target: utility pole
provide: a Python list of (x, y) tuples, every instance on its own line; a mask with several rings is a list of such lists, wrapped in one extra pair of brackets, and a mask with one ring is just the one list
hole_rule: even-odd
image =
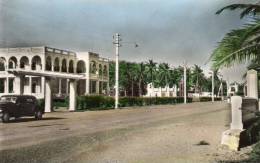
[(212, 102), (214, 102), (214, 70), (212, 70)]
[(187, 64), (185, 60), (184, 63), (184, 104), (188, 103), (187, 102), (187, 94), (186, 87), (187, 89), (186, 85), (187, 73)]
[(223, 94), (224, 89), (223, 88), (223, 84), (221, 80), (221, 100), (224, 101), (224, 92)]
[(119, 54), (120, 40), (121, 42), (120, 36), (117, 32), (115, 36), (114, 35), (114, 39), (115, 39), (113, 43), (115, 44), (116, 52), (116, 60), (115, 75), (115, 109), (118, 109), (119, 97)]

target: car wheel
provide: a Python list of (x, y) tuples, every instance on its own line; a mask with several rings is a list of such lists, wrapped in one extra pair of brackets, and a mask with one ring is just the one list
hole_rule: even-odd
[(38, 120), (42, 119), (42, 112), (41, 111), (37, 111), (35, 114), (35, 119)]
[(9, 122), (10, 117), (9, 113), (3, 113), (2, 121), (5, 123)]

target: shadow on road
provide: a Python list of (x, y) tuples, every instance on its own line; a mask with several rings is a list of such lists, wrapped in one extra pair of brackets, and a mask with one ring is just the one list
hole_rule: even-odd
[(8, 123), (18, 123), (23, 122), (38, 121), (44, 121), (53, 120), (57, 120), (66, 119), (66, 118), (52, 117), (47, 117), (40, 120), (36, 120), (35, 118), (20, 118), (8, 121), (10, 122)]

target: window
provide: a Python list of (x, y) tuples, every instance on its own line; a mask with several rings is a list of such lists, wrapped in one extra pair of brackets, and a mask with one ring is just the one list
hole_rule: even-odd
[(37, 84), (35, 83), (36, 82), (32, 83), (32, 93), (36, 93), (36, 88)]
[(0, 79), (0, 93), (4, 93), (5, 91), (5, 79)]
[(0, 59), (0, 71), (5, 71), (5, 60), (2, 56)]
[(33, 100), (34, 99), (28, 98), (26, 100), (27, 103), (34, 103)]
[(0, 101), (3, 102), (9, 102), (16, 103), (17, 98), (16, 97), (4, 96), (2, 97), (1, 97)]

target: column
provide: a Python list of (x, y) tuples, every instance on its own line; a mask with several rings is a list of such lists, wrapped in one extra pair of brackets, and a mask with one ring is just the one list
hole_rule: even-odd
[(98, 79), (96, 82), (96, 94), (99, 94), (99, 84), (100, 84)]
[(21, 78), (23, 77), (19, 76), (16, 76), (14, 80), (14, 86), (15, 90), (14, 88), (14, 93), (20, 95), (22, 94), (22, 79)]
[(9, 92), (9, 77), (6, 78), (5, 89), (5, 93), (8, 94)]
[(66, 79), (66, 95), (70, 94), (69, 93), (69, 79)]
[(59, 92), (58, 93), (60, 97), (61, 95), (61, 91), (62, 87), (61, 89), (62, 85), (62, 79), (58, 79), (59, 81)]
[(242, 97), (238, 96), (233, 96), (232, 95), (231, 100), (232, 116), (231, 129), (234, 129), (243, 130), (242, 115), (242, 109), (241, 111), (242, 103)]
[(86, 88), (85, 93), (86, 95), (90, 94), (90, 81), (88, 77), (86, 80)]
[(253, 70), (249, 70), (247, 73), (247, 96), (249, 97), (258, 99), (258, 90), (257, 71)]
[(45, 84), (45, 112), (51, 112), (52, 108), (51, 110), (52, 104), (51, 106), (52, 101), (52, 97), (51, 86), (51, 81), (50, 79), (46, 79)]
[(44, 97), (45, 89), (45, 77), (41, 77), (41, 96)]
[(75, 111), (76, 107), (76, 80), (70, 80), (69, 85), (70, 89), (69, 102), (69, 111)]
[(32, 94), (32, 78), (33, 77), (29, 76), (29, 92), (27, 93)]

